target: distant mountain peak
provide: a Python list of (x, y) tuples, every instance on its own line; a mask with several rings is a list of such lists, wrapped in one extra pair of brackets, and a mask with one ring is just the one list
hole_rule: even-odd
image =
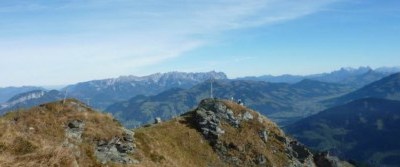
[(34, 90), (32, 91), (31, 91), (17, 95), (7, 101), (7, 103), (15, 104), (21, 102), (32, 99), (36, 99), (42, 97), (46, 92), (47, 91), (39, 90)]
[(115, 102), (125, 100), (140, 94), (145, 95), (153, 95), (172, 88), (184, 88), (186, 89), (210, 79), (222, 80), (227, 79), (226, 73), (213, 71), (207, 72), (183, 72), (171, 71), (173, 72), (161, 73), (157, 73), (145, 76), (122, 76), (115, 78), (100, 80), (96, 80), (78, 83), (73, 85), (70, 85), (65, 88), (68, 92), (68, 95), (82, 100), (91, 99), (92, 103), (91, 103), (94, 107), (102, 109)]
[(35, 90), (20, 94), (19, 94), (13, 97), (6, 102), (0, 105), (0, 115), (4, 113), (5, 112), (9, 112), (9, 111), (18, 109), (23, 108), (27, 108), (44, 103), (45, 103), (57, 100), (63, 98), (63, 94), (60, 92), (56, 90), (47, 91), (41, 90)]
[(126, 76), (121, 76), (115, 79), (117, 81), (123, 82), (140, 81), (149, 80), (154, 82), (158, 82), (163, 78), (178, 78), (187, 79), (198, 80), (198, 78), (204, 79), (205, 78), (223, 79), (227, 79), (226, 73), (213, 71), (207, 72), (186, 72), (170, 71), (172, 72), (160, 73), (156, 73), (144, 76), (136, 76), (132, 75)]
[(361, 66), (357, 68), (351, 67), (342, 67), (339, 71), (341, 70), (346, 71), (352, 72), (357, 71), (367, 71), (372, 70), (372, 68), (368, 66)]
[(250, 77), (238, 78), (238, 79), (262, 81), (280, 83), (278, 82), (290, 83), (294, 83), (299, 82), (304, 79), (310, 79), (325, 82), (343, 84), (350, 86), (354, 88), (361, 88), (361, 87), (385, 77), (396, 72), (400, 72), (400, 67), (383, 67), (375, 69), (375, 70), (368, 66), (361, 66), (356, 68), (352, 67), (343, 67), (337, 70), (331, 72), (325, 73), (306, 75), (288, 75), (288, 74), (277, 76), (269, 75), (265, 75), (257, 77)]
[(19, 94), (35, 90), (44, 90), (44, 89), (40, 87), (28, 86), (24, 86), (20, 87), (8, 87), (0, 88), (0, 103), (5, 102), (11, 98)]

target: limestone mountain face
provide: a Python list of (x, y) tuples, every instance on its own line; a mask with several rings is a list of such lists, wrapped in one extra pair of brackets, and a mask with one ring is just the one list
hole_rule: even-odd
[(53, 101), (59, 100), (65, 97), (64, 96), (61, 92), (60, 92), (56, 90), (47, 91), (43, 90), (35, 90), (31, 91), (19, 94), (9, 99), (7, 102), (0, 104), (0, 115), (5, 113), (9, 111), (24, 108), (28, 108)]
[(84, 104), (76, 100), (68, 100), (44, 104), (30, 109), (11, 112), (0, 118), (0, 130), (4, 133), (0, 133), (0, 166), (146, 166), (150, 167), (157, 166), (219, 166), (269, 166), (308, 167), (321, 166), (322, 161), (325, 166), (333, 166), (338, 163), (343, 166), (351, 165), (325, 155), (314, 156), (309, 150), (297, 141), (286, 136), (277, 125), (258, 113), (231, 101), (211, 99), (204, 99), (196, 109), (171, 120), (160, 122), (131, 130), (122, 127), (112, 116), (94, 111)]
[(28, 86), (24, 86), (20, 87), (0, 87), (0, 103), (4, 103), (5, 102), (11, 98), (17, 95), (22, 93), (31, 91), (36, 90), (42, 90), (44, 89), (40, 87)]
[(210, 79), (214, 79), (218, 80), (223, 79), (227, 79), (227, 76), (221, 72), (210, 71), (212, 72), (196, 73), (175, 72), (159, 73), (141, 77), (133, 76), (123, 76), (116, 78), (89, 81), (67, 86), (63, 91), (67, 92), (69, 97), (77, 98), (83, 101), (90, 100), (90, 105), (99, 109), (103, 109), (116, 102), (126, 100), (137, 95), (153, 95), (172, 88), (189, 88), (195, 85)]

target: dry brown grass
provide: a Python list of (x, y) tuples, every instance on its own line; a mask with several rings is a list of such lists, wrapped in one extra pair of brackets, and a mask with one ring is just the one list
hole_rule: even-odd
[(138, 154), (135, 157), (141, 161), (140, 166), (169, 166), (173, 167), (178, 166), (222, 166), (222, 163), (209, 144), (197, 130), (192, 128), (186, 124), (186, 119), (182, 118), (177, 118), (170, 121), (148, 127), (142, 128), (135, 130), (135, 136), (139, 150)]
[[(137, 145), (139, 152), (134, 156), (142, 162), (138, 166), (227, 166), (232, 166), (219, 158), (218, 154), (214, 151), (209, 142), (193, 127), (192, 112), (190, 112), (181, 117), (176, 118), (170, 121), (135, 130), (135, 137), (137, 141)], [(258, 154), (264, 154), (270, 162), (269, 163), (270, 166), (288, 166), (288, 159), (285, 153), (283, 143), (272, 137), (273, 135), (284, 136), (282, 132), (275, 124), (264, 117), (262, 123), (258, 122), (258, 113), (248, 109), (233, 102), (227, 101), (223, 101), (230, 109), (234, 111), (235, 115), (244, 114), (247, 110), (255, 117), (252, 121), (242, 122), (240, 129), (235, 128), (224, 122), (221, 124), (226, 133), (219, 139), (224, 142), (228, 148), (231, 145), (238, 148), (234, 149), (230, 149), (228, 155), (237, 157), (250, 164)], [(258, 132), (265, 129), (270, 130), (269, 144), (265, 144), (260, 138)]]
[[(94, 143), (98, 140), (108, 140), (113, 137), (122, 135), (122, 130), (120, 124), (109, 115), (96, 112), (86, 107), (81, 103), (75, 100), (69, 100), (64, 104), (61, 102), (56, 102), (43, 105), (26, 110), (22, 110), (11, 112), (0, 118), (0, 154), (0, 166), (72, 166), (75, 164), (82, 166), (99, 166), (94, 156)], [(63, 143), (66, 141), (65, 132), (68, 123), (73, 120), (81, 120), (85, 122), (85, 128), (82, 137), (82, 142), (78, 142), (70, 139), (69, 142), (75, 144), (76, 148), (63, 147)], [(78, 157), (74, 155), (80, 153)]]
[[(284, 150), (285, 144), (273, 137), (274, 135), (280, 136), (284, 136), (283, 132), (279, 129), (277, 125), (273, 122), (256, 112), (247, 108), (230, 101), (221, 101), (230, 109), (233, 111), (235, 116), (242, 115), (246, 112), (252, 113), (254, 119), (247, 121), (242, 121), (239, 128), (235, 128), (224, 122), (221, 124), (225, 132), (220, 139), (227, 147), (234, 147), (234, 149), (229, 149), (228, 155), (232, 156), (237, 157), (243, 161), (244, 163), (248, 165), (254, 162), (254, 158), (259, 154), (262, 154), (266, 156), (269, 162), (269, 166), (288, 166), (288, 158)], [(268, 142), (264, 143), (260, 137), (259, 132), (266, 129), (269, 133)], [(257, 121), (261, 116), (262, 122)]]
[[(120, 125), (110, 114), (101, 114), (83, 106), (78, 101), (70, 100), (64, 105), (60, 102), (51, 103), (30, 109), (12, 112), (0, 118), (0, 162), (0, 166), (73, 166), (77, 164), (81, 166), (101, 166), (94, 157), (94, 143), (99, 140), (108, 140), (123, 133)], [(135, 135), (137, 150), (132, 156), (141, 162), (137, 165), (126, 165), (129, 166), (166, 166), (170, 167), (183, 166), (230, 166), (220, 159), (207, 140), (194, 128), (190, 118), (194, 112), (185, 115), (163, 123), (141, 128), (135, 130)], [(237, 157), (244, 161), (252, 162), (257, 154), (265, 154), (271, 166), (287, 166), (287, 158), (284, 154), (284, 147), (283, 143), (271, 136), (283, 136), (282, 131), (272, 122), (264, 118), (262, 123), (257, 122), (259, 115), (255, 112), (229, 101), (223, 101), (236, 115), (243, 114), (247, 111), (251, 112), (254, 117), (253, 121), (243, 122), (239, 128), (234, 128), (225, 123), (221, 124), (226, 133), (219, 139), (229, 146), (234, 146), (238, 149), (230, 149), (229, 154)], [(74, 120), (81, 120), (85, 122), (85, 127), (82, 137), (83, 141), (67, 140), (77, 147), (71, 148), (62, 146), (66, 139), (65, 132), (68, 122)], [(270, 132), (268, 145), (260, 139), (258, 132), (265, 129)], [(107, 164), (107, 166), (124, 166), (119, 164)]]

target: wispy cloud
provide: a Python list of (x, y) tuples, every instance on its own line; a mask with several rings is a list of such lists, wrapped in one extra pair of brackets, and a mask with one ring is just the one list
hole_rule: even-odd
[[(86, 1), (72, 0), (63, 2), (39, 1), (0, 2), (0, 17), (4, 18), (0, 25), (4, 25), (0, 32), (5, 38), (0, 39), (0, 66), (4, 67), (0, 75), (5, 76), (11, 80), (8, 84), (24, 82), (16, 78), (30, 78), (25, 76), (24, 71), (31, 71), (50, 78), (55, 78), (51, 82), (58, 84), (66, 82), (75, 82), (83, 79), (96, 78), (132, 73), (138, 68), (156, 64), (182, 55), (186, 52), (197, 49), (218, 39), (219, 36), (229, 30), (241, 29), (268, 25), (295, 19), (318, 11), (337, 0), (230, 0), (212, 0), (194, 1), (174, 0), (164, 1), (92, 0)], [(71, 76), (72, 80), (66, 80), (59, 74), (49, 73), (44, 71), (57, 71)], [(70, 67), (70, 74), (64, 71)], [(44, 67), (39, 68), (34, 64), (39, 64)], [(103, 69), (107, 72), (98, 72)]]

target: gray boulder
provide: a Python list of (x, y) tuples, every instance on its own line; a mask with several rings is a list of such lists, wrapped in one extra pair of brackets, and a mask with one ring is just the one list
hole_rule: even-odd
[(65, 131), (66, 137), (69, 138), (74, 139), (80, 141), (81, 139), (82, 134), (84, 130), (85, 124), (82, 120), (73, 120), (68, 123), (66, 128)]
[(103, 141), (105, 140), (98, 141), (95, 150), (95, 155), (98, 161), (102, 163), (102, 164), (106, 164), (108, 162), (114, 162), (124, 164), (129, 164), (138, 163), (138, 161), (131, 158), (127, 155), (133, 153), (135, 150), (135, 146), (134, 144), (123, 139), (117, 138), (119, 137), (114, 137), (112, 140), (108, 141)]
[(248, 121), (253, 119), (253, 115), (247, 111), (243, 114), (243, 120)]

